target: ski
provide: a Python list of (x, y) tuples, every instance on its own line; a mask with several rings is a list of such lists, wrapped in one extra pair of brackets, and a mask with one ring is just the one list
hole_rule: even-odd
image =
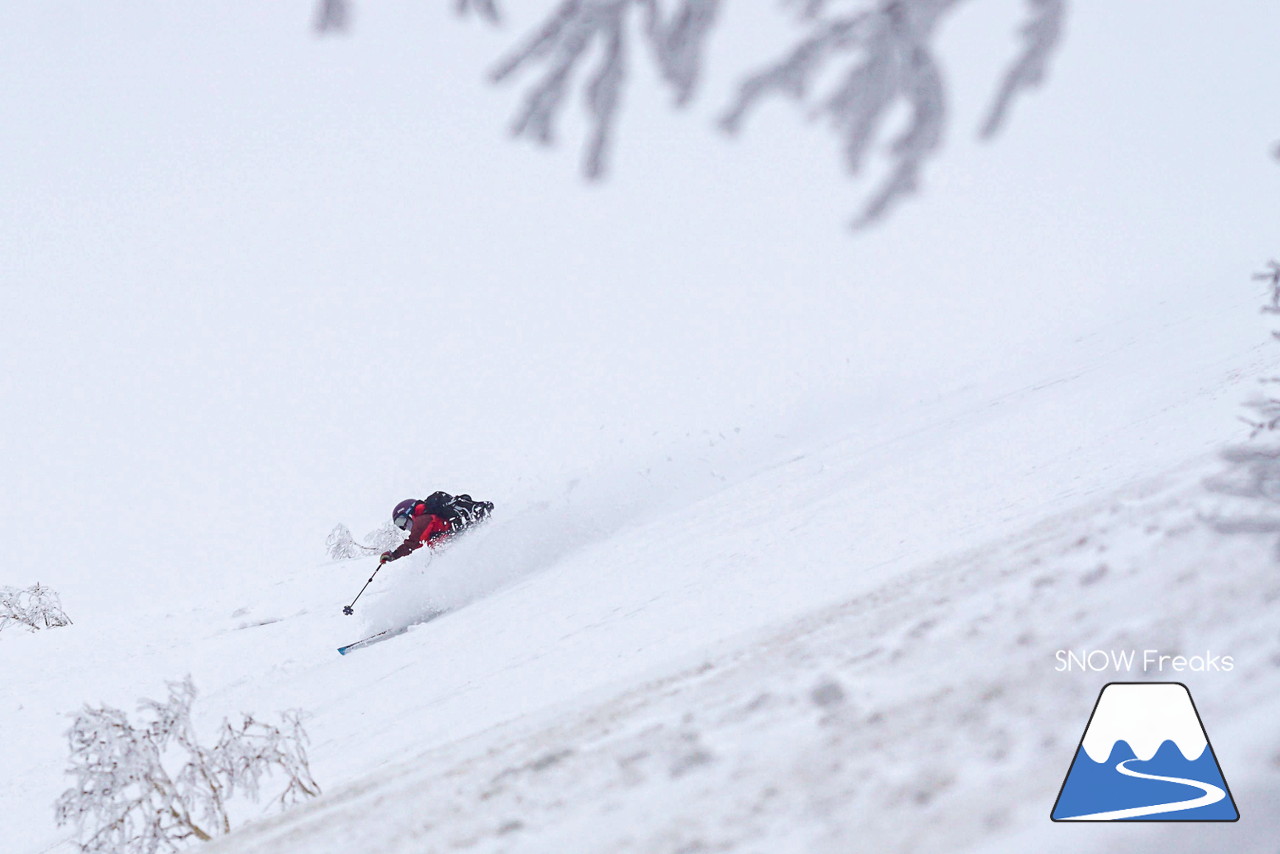
[(408, 626), (396, 629), (391, 629), (383, 631), (345, 646), (339, 647), (337, 651), (342, 655), (346, 655), (349, 652), (369, 646), (379, 642), (408, 632)]
[(421, 615), (413, 622), (406, 626), (385, 630), (337, 649), (340, 654), (345, 655), (349, 652), (375, 644), (406, 633), (417, 626), (430, 622), (445, 613), (443, 609), (429, 611)]

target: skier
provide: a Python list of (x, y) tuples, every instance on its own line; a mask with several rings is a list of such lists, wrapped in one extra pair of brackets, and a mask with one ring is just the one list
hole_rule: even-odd
[(467, 528), (487, 518), (495, 506), (490, 502), (476, 502), (467, 494), (453, 496), (440, 490), (422, 500), (408, 499), (397, 504), (392, 513), (393, 524), (409, 533), (407, 539), (395, 549), (381, 553), (379, 565), (402, 558), (425, 545), (433, 549), (442, 545)]

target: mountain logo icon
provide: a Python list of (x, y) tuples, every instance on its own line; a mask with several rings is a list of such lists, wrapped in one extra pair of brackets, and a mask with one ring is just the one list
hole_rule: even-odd
[(1109, 683), (1102, 689), (1050, 816), (1055, 821), (1192, 821), (1196, 822), (1237, 821), (1240, 816), (1190, 693), (1183, 683)]

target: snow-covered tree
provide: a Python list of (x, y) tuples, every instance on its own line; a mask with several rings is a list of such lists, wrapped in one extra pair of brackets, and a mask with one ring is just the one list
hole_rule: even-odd
[[(749, 113), (768, 96), (782, 95), (797, 101), (809, 116), (825, 120), (836, 137), (846, 169), (852, 176), (862, 173), (875, 142), (888, 131), (891, 117), (907, 108), (908, 127), (889, 142), (889, 175), (870, 193), (852, 224), (860, 228), (876, 221), (919, 186), (922, 167), (940, 149), (947, 120), (947, 100), (934, 43), (941, 26), (966, 0), (781, 0), (801, 29), (791, 48), (779, 58), (742, 57), (746, 76), (720, 122), (721, 129), (736, 134)], [(539, 26), (490, 72), (493, 82), (503, 82), (531, 69), (539, 69), (512, 124), (512, 134), (546, 145), (554, 141), (555, 129), (583, 67), (582, 98), (591, 127), (582, 168), (589, 180), (605, 175), (635, 41), (647, 52), (677, 108), (691, 102), (702, 74), (706, 46), (723, 0), (560, 0)], [(1063, 32), (1067, 0), (1025, 0), (1028, 14), (1020, 30), (1022, 47), (999, 82), (979, 133), (989, 139), (1001, 128), (1017, 95), (1042, 83)], [(325, 33), (346, 28), (350, 0), (320, 0), (316, 29)], [(499, 17), (493, 0), (454, 0), (459, 14), (471, 11), (493, 22)]]
[(265, 776), (274, 776), (277, 784), (273, 802), (285, 807), (321, 792), (310, 771), (305, 746), (308, 742), (298, 710), (283, 713), (278, 728), (243, 714), (236, 724), (224, 719), (215, 743), (207, 748), (197, 740), (190, 714), (197, 692), (189, 675), (184, 681), (168, 683), (168, 701), (142, 700), (139, 711), (147, 718), (132, 724), (124, 711), (105, 705), (82, 709), (67, 734), (70, 747), (70, 773), (76, 782), (60, 796), (54, 807), (58, 825), (75, 824), (80, 850), (89, 854), (124, 854), (175, 851), (192, 838), (205, 841), (230, 832), (232, 825), (230, 808), (236, 799), (258, 801)]
[[(1262, 392), (1245, 404), (1254, 415), (1241, 418), (1252, 427), (1251, 438), (1257, 438), (1260, 434), (1274, 432), (1280, 429), (1280, 399), (1273, 393)], [(1254, 275), (1254, 280), (1267, 282), (1268, 292), (1267, 298), (1261, 309), (1262, 313), (1274, 316), (1280, 316), (1280, 263), (1272, 259), (1266, 269)], [(1280, 382), (1280, 377), (1269, 377), (1262, 380), (1263, 386), (1273, 386)], [(1280, 341), (1280, 330), (1274, 329), (1270, 332), (1274, 339)]]
[(348, 527), (340, 523), (331, 531), (326, 540), (326, 550), (332, 560), (352, 559), (374, 555), (394, 548), (404, 541), (407, 534), (388, 521), (378, 528), (365, 535), (363, 543), (355, 541)]
[[(1229, 447), (1222, 453), (1228, 469), (1207, 481), (1208, 489), (1219, 494), (1249, 500), (1250, 506), (1264, 509), (1210, 515), (1206, 520), (1222, 533), (1280, 533), (1280, 444), (1275, 439), (1280, 430), (1280, 398), (1265, 388), (1280, 383), (1280, 377), (1264, 377), (1261, 381), (1265, 389), (1244, 403), (1249, 414), (1240, 418), (1251, 428), (1250, 442)], [(1280, 262), (1272, 260), (1266, 269), (1254, 275), (1254, 280), (1266, 282), (1268, 293), (1261, 310), (1263, 314), (1280, 317)], [(1280, 342), (1280, 330), (1272, 328), (1271, 336)], [(1280, 561), (1280, 541), (1276, 541), (1276, 556)]]
[(0, 588), (0, 631), (11, 625), (21, 625), (32, 631), (49, 628), (71, 625), (72, 622), (63, 609), (58, 594), (49, 588), (37, 583), (26, 589), (8, 587)]

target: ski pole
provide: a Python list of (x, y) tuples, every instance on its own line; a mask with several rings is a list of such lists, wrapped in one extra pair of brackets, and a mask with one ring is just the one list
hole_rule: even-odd
[(343, 607), (343, 615), (354, 615), (353, 606), (376, 576), (384, 564), (381, 561), (378, 566), (352, 602), (348, 605)]

